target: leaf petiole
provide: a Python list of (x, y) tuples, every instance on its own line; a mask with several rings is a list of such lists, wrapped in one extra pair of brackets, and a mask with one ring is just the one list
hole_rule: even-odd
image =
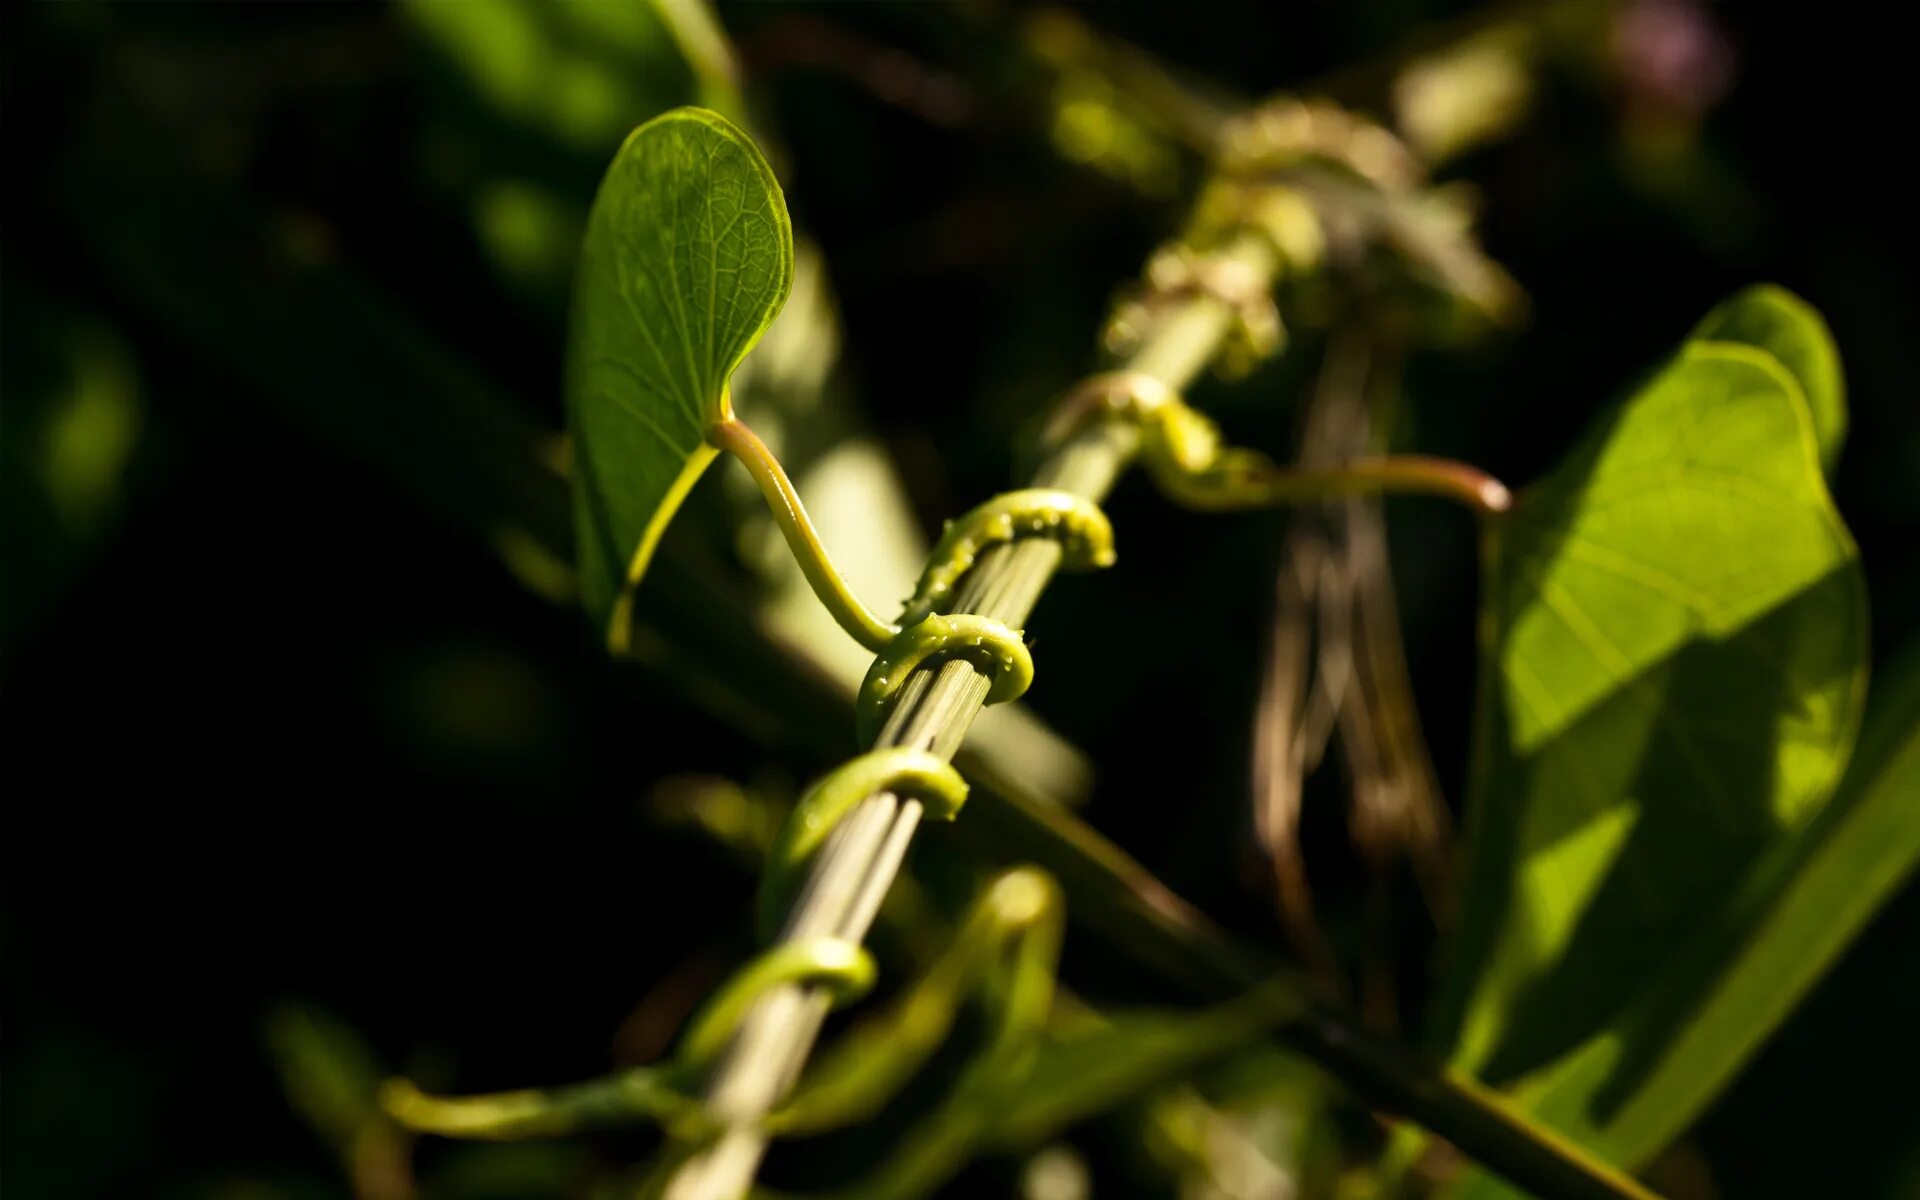
[(1498, 515), (1512, 506), (1510, 489), (1489, 475), (1463, 462), (1423, 455), (1387, 456), (1357, 459), (1327, 468), (1284, 468), (1251, 451), (1226, 450), (1215, 463), (1202, 470), (1154, 469), (1155, 478), (1162, 491), (1178, 504), (1197, 510), (1230, 511), (1375, 494), (1425, 494), (1458, 501), (1483, 516)]
[(729, 414), (708, 427), (708, 442), (738, 459), (751, 473), (812, 590), (841, 628), (865, 648), (879, 654), (899, 632), (896, 626), (879, 618), (855, 596), (832, 561), (791, 480), (769, 447), (746, 425)]

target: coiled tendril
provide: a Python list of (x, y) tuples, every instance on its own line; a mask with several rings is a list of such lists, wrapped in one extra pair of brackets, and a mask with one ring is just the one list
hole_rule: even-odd
[(1019, 632), (996, 620), (975, 614), (935, 615), (902, 630), (880, 653), (864, 679), (856, 701), (856, 722), (860, 741), (871, 745), (897, 698), (900, 690), (914, 669), (932, 660), (960, 658), (970, 662), (992, 681), (985, 703), (994, 704), (1015, 700), (1027, 690), (1033, 678), (1032, 657)]
[[(865, 949), (846, 939), (825, 937), (778, 943), (743, 965), (687, 1025), (672, 1061), (568, 1088), (452, 1098), (430, 1097), (405, 1080), (391, 1082), (382, 1097), (390, 1113), (410, 1128), (454, 1137), (501, 1138), (548, 1135), (647, 1116), (690, 1129), (702, 1119), (691, 1091), (760, 998), (778, 987), (802, 982), (827, 987), (837, 1007), (860, 998), (873, 984), (875, 965)], [(992, 680), (987, 703), (1012, 701), (1030, 686), (1034, 665), (1019, 632), (989, 617), (938, 612), (987, 547), (1027, 536), (1058, 537), (1067, 567), (1105, 566), (1113, 561), (1112, 528), (1097, 505), (1061, 490), (1026, 489), (995, 497), (950, 524), (933, 553), (895, 634), (883, 647), (861, 688), (857, 712), (862, 741), (871, 742), (913, 669), (935, 659), (964, 657)], [(774, 937), (809, 861), (843, 818), (866, 797), (888, 790), (922, 803), (934, 819), (952, 819), (965, 803), (969, 787), (950, 763), (921, 749), (893, 747), (872, 750), (841, 765), (817, 782), (795, 806), (770, 849), (757, 907), (762, 934)], [(983, 901), (981, 932), (962, 942), (1018, 940), (1033, 922), (1057, 927), (1058, 895), (1044, 876), (1022, 871), (1003, 879)], [(784, 1119), (795, 1124), (819, 1123), (823, 1114), (898, 1087), (897, 1069), (870, 1079), (835, 1072), (811, 1118), (791, 1109)], [(1040, 939), (1034, 968), (1047, 978), (1021, 989), (1027, 1004), (1009, 1000), (1008, 1027), (1038, 1027), (1032, 997), (1049, 995), (1058, 931)]]
[(1068, 569), (1109, 566), (1114, 560), (1112, 525), (1099, 507), (1083, 497), (1059, 489), (1035, 488), (1002, 493), (948, 523), (899, 622), (902, 627), (912, 626), (929, 615), (942, 611), (959, 583), (985, 550), (994, 545), (1027, 536), (1049, 536), (1060, 541), (1063, 551), (1062, 566)]
[(985, 703), (994, 704), (1016, 699), (1028, 689), (1033, 675), (1032, 658), (1019, 632), (996, 620), (976, 614), (942, 614), (961, 581), (989, 547), (1027, 537), (1052, 537), (1061, 543), (1064, 569), (1107, 567), (1115, 560), (1111, 525), (1102, 510), (1090, 500), (1059, 489), (1033, 488), (1007, 492), (986, 501), (948, 524), (902, 614), (899, 631), (879, 653), (864, 680), (857, 699), (856, 716), (861, 743), (872, 743), (906, 680), (917, 667), (933, 660), (959, 658), (969, 661), (993, 681)]
[(969, 787), (950, 763), (928, 752), (906, 748), (887, 748), (871, 751), (846, 762), (818, 781), (799, 801), (775, 837), (763, 875), (759, 897), (759, 921), (763, 937), (776, 935), (807, 863), (842, 818), (864, 798), (886, 790), (922, 802), (931, 818), (953, 820), (965, 802)]

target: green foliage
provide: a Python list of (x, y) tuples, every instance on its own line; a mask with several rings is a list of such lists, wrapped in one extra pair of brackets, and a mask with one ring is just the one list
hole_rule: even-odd
[(1151, 1088), (1185, 1077), (1206, 1063), (1247, 1047), (1292, 1014), (1293, 1006), (1275, 996), (1256, 991), (1236, 1000), (1198, 1012), (1149, 1010), (1117, 1011), (1045, 1040), (1021, 1086), (995, 1117), (992, 1136), (998, 1143), (1016, 1146), (1034, 1145)]
[[(1551, 477), (1527, 493), (1490, 543), (1485, 624), (1487, 651), (1467, 893), (1447, 996), (1455, 1064), (1507, 1084), (1560, 1062), (1550, 1118), (1577, 1135), (1611, 1129), (1624, 1099), (1660, 1080), (1645, 1109), (1597, 1145), (1636, 1161), (1669, 1139), (1780, 1014), (1777, 1008), (1700, 991), (1729, 952), (1727, 936), (1788, 901), (1789, 867), (1829, 826), (1822, 811), (1853, 746), (1865, 676), (1865, 594), (1853, 546), (1826, 491), (1807, 403), (1797, 379), (1762, 349), (1695, 336)], [(1718, 311), (1705, 327), (1788, 340), (1802, 371), (1833, 356), (1816, 324), (1784, 320), (1802, 306), (1778, 290), (1754, 290)], [(1776, 947), (1750, 947), (1752, 980), (1767, 976)], [(1688, 1016), (1684, 1060), (1669, 1040)], [(1761, 987), (1730, 975), (1720, 987)], [(1754, 312), (1782, 318), (1763, 327)]]
[(639, 127), (623, 144), (599, 190), (581, 249), (567, 359), (567, 397), (575, 450), (573, 483), (582, 597), (617, 651), (625, 648), (627, 606), (620, 600), (644, 572), (669, 519), (716, 452), (706, 439), (709, 427), (728, 416), (727, 380), (780, 310), (792, 286), (794, 253), (791, 225), (777, 180), (752, 141), (717, 114), (692, 108), (674, 110)]
[[(1832, 470), (1847, 425), (1839, 361), (1818, 314), (1782, 290), (1756, 287), (1712, 312), (1679, 355), (1495, 535), (1490, 554), (1489, 669), (1473, 826), (1475, 874), (1449, 1001), (1461, 1061), (1501, 1081), (1538, 1115), (1604, 1156), (1639, 1163), (1691, 1121), (1908, 873), (1920, 851), (1911, 798), (1920, 787), (1920, 671), (1877, 691), (1862, 751), (1831, 800), (1857, 718), (1864, 622), (1858, 571), (1813, 459)], [(538, 4), (530, 0), (410, 0), (404, 9), (474, 115), (490, 115), (484, 141), (449, 138), (414, 157), (474, 219), (480, 240), (553, 331), (572, 249), (586, 232), (568, 370), (575, 498), (587, 600), (617, 645), (628, 633), (622, 599), (711, 453), (709, 427), (756, 389), (801, 454), (846, 459), (850, 427), (821, 399), (838, 331), (822, 276), (797, 288), (784, 200), (753, 143), (713, 113), (682, 109), (638, 129), (620, 152), (587, 225), (588, 178), (632, 123), (694, 98), (737, 121), (742, 107), (725, 43), (698, 2)], [(45, 351), (73, 376), (6, 408), (8, 483), (40, 486), (48, 510), (88, 537), (123, 505), (129, 453), (144, 415), (131, 372), (184, 350), (486, 538), (546, 595), (572, 594), (562, 483), (542, 425), (487, 378), (511, 362), (470, 363), (426, 332), (451, 319), (385, 300), (359, 278), (383, 259), (271, 189), (259, 206), (156, 170), (150, 179), (111, 146), (77, 155), (52, 193), (119, 292), (111, 330), (82, 309)], [(1081, 921), (1215, 1008), (1098, 1016), (1053, 991), (1059, 915), (964, 929), (930, 972), (820, 1063), (785, 1131), (877, 1115), (954, 1032), (979, 975), (991, 1047), (873, 1181), (879, 1191), (929, 1188), (980, 1150), (1031, 1145), (1228, 1055), (1273, 1077), (1274, 1041), (1319, 1063), (1364, 1101), (1403, 1111), (1495, 1163), (1549, 1142), (1523, 1120), (1382, 1053), (1346, 1014), (1305, 1005), (1298, 979), (1237, 945), (1094, 830), (1041, 801), (1032, 761), (980, 753), (966, 767), (984, 794), (960, 832), (995, 859), (1026, 848), (1060, 873)], [(708, 576), (677, 571), (675, 547), (640, 602), (635, 641), (758, 742), (827, 752), (844, 743), (844, 699), (806, 669), (826, 652), (765, 637), (766, 608), (723, 603)], [(1066, 152), (1157, 194), (1193, 155), (1211, 155), (1231, 98), (1149, 121), (1177, 80), (1064, 55), (1050, 115)], [(289, 1098), (363, 1190), (383, 1173), (408, 1186), (405, 1143), (370, 1104), (378, 1063), (353, 1031), (317, 1010), (284, 1009), (267, 1037)], [(1473, 245), (1464, 208), (1420, 186), (1406, 203), (1338, 173), (1325, 210), (1416, 266), (1412, 279), (1502, 309), (1505, 277)], [(573, 1116), (688, 1116), (690, 1072), (637, 1072), (563, 1101)], [(914, 506), (861, 474), (849, 490), (847, 542), (917, 560)], [(597, 1169), (583, 1158), (486, 1158), (459, 1163), (473, 1190), (559, 1192)], [(759, 985), (722, 993), (693, 1058), (714, 1053)], [(942, 598), (984, 547), (964, 520), (943, 539)], [(226, 133), (218, 169), (271, 177)], [(121, 351), (150, 325), (167, 336), (160, 355)], [(31, 353), (40, 324), (12, 322), (8, 346)], [(756, 959), (759, 982), (815, 961)], [(452, 1171), (424, 1177), (424, 1194), (460, 1194)], [(1164, 303), (1204, 284), (1197, 275), (1152, 294)], [(142, 154), (179, 131), (140, 125)], [(834, 941), (839, 963), (864, 977), (866, 961)], [(508, 1096), (541, 1118), (556, 1097)], [(861, 446), (888, 481), (883, 449)]]
[(23, 633), (53, 605), (106, 539), (124, 505), (142, 421), (143, 400), (135, 365), (120, 334), (97, 316), (55, 301), (29, 282), (9, 277), (5, 285), (12, 304), (3, 332), (9, 385), (0, 418), (0, 551), (8, 567), (7, 586), (0, 593), (0, 652), (10, 651)]
[(382, 1075), (377, 1059), (360, 1034), (335, 1015), (311, 1006), (287, 1001), (269, 1013), (263, 1034), (288, 1101), (311, 1127), (341, 1153), (349, 1153), (368, 1122), (379, 1118), (374, 1100)]
[[(1802, 833), (1781, 843), (1719, 911), (1686, 938), (1670, 967), (1648, 982), (1601, 1036), (1520, 1085), (1520, 1095), (1534, 1113), (1583, 1144), (1621, 1162), (1643, 1162), (1684, 1129), (1801, 999), (1920, 862), (1920, 821), (1914, 820), (1914, 799), (1920, 796), (1920, 646), (1914, 648), (1877, 679), (1860, 745), (1836, 795)], [(1504, 1194), (1504, 1185), (1483, 1177), (1472, 1194)]]
[(1693, 330), (1692, 339), (1741, 343), (1766, 351), (1795, 378), (1804, 395), (1817, 439), (1822, 467), (1831, 474), (1843, 446), (1847, 427), (1845, 384), (1839, 357), (1823, 317), (1803, 299), (1776, 285), (1758, 285), (1745, 289), (1717, 307)]

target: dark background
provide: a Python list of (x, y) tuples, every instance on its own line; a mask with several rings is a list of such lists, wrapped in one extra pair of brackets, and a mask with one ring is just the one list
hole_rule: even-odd
[[(115, 331), (138, 379), (139, 427), (109, 512), (82, 539), (41, 536), (10, 457), (4, 583), (1, 1172), (14, 1197), (337, 1193), (326, 1150), (286, 1105), (261, 1044), (262, 1014), (285, 996), (316, 1001), (357, 1027), (388, 1065), (448, 1064), (482, 1087), (565, 1079), (605, 1070), (621, 1023), (671, 963), (743, 953), (750, 879), (721, 852), (645, 816), (653, 781), (681, 771), (793, 781), (827, 764), (709, 716), (666, 679), (606, 664), (585, 621), (528, 593), (488, 549), (371, 465), (257, 395), (254, 371), (179, 330), (178, 313), (101, 246), (223, 224), (226, 212), (143, 183), (184, 178), (324, 253), (463, 364), (557, 427), (561, 306), (490, 271), (458, 197), (428, 184), (448, 81), (393, 9), (368, 5), (27, 5), (9, 6), (3, 21), (5, 391), (9, 407), (45, 366), (45, 313), (76, 314)], [(1899, 6), (1754, 5), (1711, 9), (1735, 70), (1681, 171), (1649, 172), (1623, 137), (1622, 97), (1590, 80), (1551, 78), (1522, 132), (1453, 168), (1485, 191), (1484, 241), (1532, 296), (1523, 330), (1412, 364), (1406, 441), (1523, 482), (1548, 470), (1592, 414), (1728, 292), (1759, 279), (1788, 285), (1828, 315), (1846, 367), (1853, 429), (1834, 486), (1870, 580), (1877, 660), (1917, 632), (1920, 512), (1920, 265), (1909, 189), (1913, 58)], [(807, 18), (961, 80), (970, 103), (949, 123), (885, 100), (849, 72), (777, 61), (793, 8), (723, 7), (785, 146), (794, 218), (822, 244), (843, 308), (849, 375), (908, 479), (924, 527), (1007, 485), (1015, 437), (1051, 391), (1093, 365), (1093, 336), (1112, 298), (1180, 212), (1057, 158), (1008, 69), (1003, 11), (872, 5), (807, 9)], [(1247, 859), (1245, 760), (1282, 517), (1202, 521), (1171, 512), (1131, 481), (1110, 506), (1129, 553), (1113, 573), (1055, 588), (1032, 624), (1047, 661), (1031, 705), (1092, 755), (1105, 779), (1089, 816), (1175, 887), (1251, 940), (1280, 941)], [(1704, 1121), (1697, 1142), (1723, 1195), (1891, 1195), (1916, 1178), (1920, 895), (1908, 888)], [(1222, 86), (1257, 96), (1378, 55), (1458, 14), (1450, 5), (1136, 5), (1082, 9), (1086, 19)], [(1388, 507), (1414, 676), (1442, 782), (1457, 805), (1464, 773), (1474, 595), (1470, 522), (1432, 504)], [(1237, 434), (1283, 448), (1301, 379), (1285, 368), (1218, 397)], [(587, 196), (611, 150), (514, 150)], [(1123, 995), (1137, 985), (1095, 946), (1071, 943), (1068, 976)], [(341, 411), (399, 403), (371, 367), (342, 362)], [(1321, 876), (1330, 923), (1346, 920), (1337, 837), (1308, 830), (1335, 863)], [(274, 312), (230, 312), (236, 346)]]

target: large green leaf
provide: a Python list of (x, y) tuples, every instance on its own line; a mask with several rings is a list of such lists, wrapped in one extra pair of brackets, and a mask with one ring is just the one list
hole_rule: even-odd
[(793, 282), (793, 236), (783, 196), (769, 166), (749, 138), (719, 116), (706, 110), (683, 107), (638, 127), (620, 149), (597, 194), (581, 251), (569, 331), (566, 390), (574, 447), (573, 487), (582, 597), (616, 651), (625, 650), (627, 594), (640, 579), (670, 518), (716, 452), (705, 438), (710, 426), (728, 415), (727, 380), (783, 306)]
[(1775, 285), (1756, 285), (1740, 292), (1714, 309), (1694, 330), (1693, 339), (1742, 343), (1768, 352), (1784, 367), (1801, 387), (1810, 413), (1823, 467), (1830, 473), (1842, 448), (1847, 427), (1844, 378), (1838, 354), (1824, 319), (1812, 306), (1794, 294)]
[[(1644, 1162), (1686, 1127), (1920, 864), (1920, 645), (1915, 645), (1894, 667), (1878, 673), (1860, 746), (1837, 794), (1812, 824), (1766, 859), (1717, 914), (1690, 935), (1675, 960), (1600, 1036), (1519, 1086), (1520, 1097), (1547, 1122), (1617, 1162)], [(1483, 1177), (1469, 1194), (1479, 1196), (1507, 1195), (1504, 1184)]]
[(1831, 792), (1855, 737), (1864, 679), (1865, 600), (1854, 549), (1827, 493), (1801, 388), (1773, 357), (1747, 344), (1695, 340), (1687, 345), (1544, 483), (1527, 493), (1492, 540), (1487, 589), (1487, 654), (1465, 908), (1442, 1008), (1457, 1065), (1501, 1084), (1519, 1079), (1596, 1038), (1611, 1038), (1612, 1022), (1656, 973), (1672, 965), (1752, 872), (1814, 818)]

